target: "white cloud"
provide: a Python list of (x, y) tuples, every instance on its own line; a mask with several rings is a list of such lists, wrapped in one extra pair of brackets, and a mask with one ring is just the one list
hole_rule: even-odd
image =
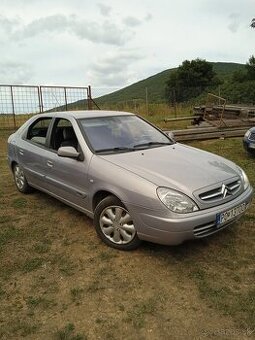
[(119, 46), (123, 45), (129, 40), (130, 40), (133, 34), (131, 31), (127, 31), (119, 27), (115, 24), (108, 21), (104, 21), (101, 25), (95, 22), (88, 23), (81, 21), (76, 21), (70, 26), (70, 30), (81, 39), (86, 39), (92, 42), (96, 43), (102, 43)]
[(148, 21), (150, 21), (152, 18), (152, 14), (151, 13), (147, 13), (146, 17), (145, 15), (145, 20)]
[(184, 59), (204, 58), (211, 61), (229, 61), (245, 63), (253, 51), (255, 32), (249, 27), (254, 11), (254, 0), (197, 0), (161, 1), (148, 0), (144, 2), (133, 0), (126, 1), (112, 0), (103, 1), (75, 0), (0, 0), (0, 40), (1, 48), (0, 61), (1, 67), (0, 82), (31, 82), (35, 84), (55, 84), (86, 85), (90, 82), (92, 86), (123, 86), (142, 79), (162, 70), (180, 65)]
[(91, 67), (90, 70), (89, 75), (94, 83), (99, 84), (101, 83), (104, 86), (118, 86), (129, 83), (127, 82), (133, 77), (134, 73), (133, 68), (133, 64), (142, 59), (143, 57), (140, 52), (134, 51), (117, 51), (97, 60)]
[(62, 34), (67, 33), (75, 36), (79, 39), (85, 39), (94, 43), (102, 43), (112, 45), (120, 46), (126, 43), (131, 38), (133, 34), (131, 30), (125, 30), (119, 26), (107, 20), (102, 21), (104, 22), (89, 21), (86, 19), (73, 15), (67, 16), (58, 14), (44, 17), (33, 20), (27, 24), (21, 21), (11, 19), (4, 17), (0, 17), (0, 23), (3, 30), (8, 33), (10, 38), (13, 40), (19, 40), (31, 38), (44, 35), (44, 34), (51, 35)]
[(19, 63), (11, 61), (8, 61), (4, 62), (0, 62), (0, 75), (1, 83), (4, 84), (23, 84), (28, 83), (31, 79), (33, 72), (31, 69), (30, 65), (23, 63)]
[(14, 27), (16, 27), (18, 26), (20, 22), (19, 19), (15, 18), (9, 18), (2, 15), (0, 15), (0, 30), (7, 34), (11, 34), (12, 30), (13, 32)]
[(132, 16), (127, 16), (129, 17), (125, 17), (123, 20), (124, 24), (129, 27), (132, 27), (141, 25), (142, 22), (140, 22), (142, 21)]
[(104, 16), (109, 16), (112, 10), (112, 8), (111, 7), (106, 5), (102, 3), (99, 3), (97, 4), (100, 10), (100, 13)]
[(229, 19), (230, 21), (228, 26), (229, 30), (233, 33), (236, 33), (238, 29), (240, 26), (240, 16), (236, 13), (232, 13), (229, 15)]

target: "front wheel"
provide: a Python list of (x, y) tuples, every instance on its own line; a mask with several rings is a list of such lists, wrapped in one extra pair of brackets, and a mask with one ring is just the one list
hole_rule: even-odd
[(141, 241), (138, 237), (134, 224), (133, 220), (130, 214), (124, 206), (116, 197), (112, 196), (108, 196), (99, 203), (95, 210), (94, 217), (94, 223), (97, 233), (104, 243), (114, 248), (122, 250), (131, 250), (136, 249), (140, 245)]

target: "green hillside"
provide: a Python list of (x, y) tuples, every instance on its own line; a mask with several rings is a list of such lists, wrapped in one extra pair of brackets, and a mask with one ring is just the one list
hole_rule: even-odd
[(155, 102), (162, 102), (164, 99), (165, 84), (169, 77), (169, 75), (174, 69), (168, 69), (150, 77), (133, 84), (122, 89), (101, 97), (97, 99), (97, 102), (115, 102), (126, 101), (136, 99), (145, 99), (145, 95), (146, 87), (148, 92), (149, 100)]
[(230, 63), (220, 62), (213, 62), (213, 68), (217, 75), (224, 80), (227, 76), (228, 79), (233, 73), (234, 72), (238, 70), (242, 70), (245, 68), (245, 64), (234, 63), (228, 62)]
[[(168, 69), (157, 74), (126, 87), (122, 89), (95, 99), (98, 104), (111, 103), (115, 103), (119, 102), (132, 100), (136, 99), (140, 99), (145, 100), (145, 92), (147, 87), (148, 94), (148, 98), (150, 103), (161, 103), (165, 101), (165, 86), (170, 74), (176, 68), (171, 68), (173, 69)], [(219, 78), (221, 78), (224, 82), (230, 78), (234, 71), (244, 68), (245, 64), (231, 63), (217, 62), (213, 62), (213, 67)]]

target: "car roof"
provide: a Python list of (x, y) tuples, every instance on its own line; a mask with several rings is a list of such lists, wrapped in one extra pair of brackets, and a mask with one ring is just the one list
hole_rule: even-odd
[(119, 111), (101, 110), (85, 110), (81, 111), (70, 111), (56, 112), (52, 112), (36, 115), (39, 117), (53, 117), (68, 118), (72, 117), (76, 119), (91, 118), (99, 118), (113, 116), (118, 116), (135, 115), (132, 113)]

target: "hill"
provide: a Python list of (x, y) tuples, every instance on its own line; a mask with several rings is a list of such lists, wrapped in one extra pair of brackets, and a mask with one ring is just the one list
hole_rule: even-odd
[[(161, 103), (165, 101), (165, 86), (171, 72), (172, 72), (177, 68), (171, 68), (173, 69), (168, 69), (157, 74), (126, 87), (122, 89), (95, 99), (98, 104), (115, 103), (127, 101), (136, 99), (140, 99), (145, 100), (145, 92), (147, 87), (149, 102), (152, 103)], [(245, 65), (236, 63), (212, 62), (214, 71), (216, 72), (218, 76), (221, 80), (226, 81), (230, 79), (232, 74), (237, 70), (244, 69)]]

